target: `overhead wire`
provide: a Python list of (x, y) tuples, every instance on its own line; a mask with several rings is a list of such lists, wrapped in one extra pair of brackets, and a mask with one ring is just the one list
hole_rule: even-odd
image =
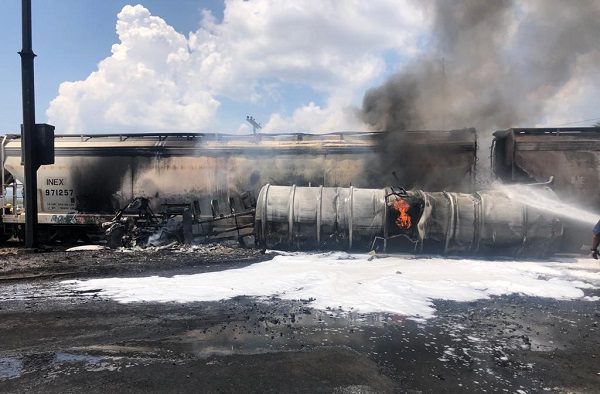
[(600, 117), (596, 117), (598, 118), (592, 118), (578, 121), (574, 122), (565, 123), (557, 125), (555, 126), (566, 126), (581, 123), (592, 121), (600, 120)]

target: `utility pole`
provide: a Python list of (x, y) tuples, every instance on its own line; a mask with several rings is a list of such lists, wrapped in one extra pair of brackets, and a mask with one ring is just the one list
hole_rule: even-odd
[(37, 204), (37, 170), (38, 166), (35, 156), (35, 109), (34, 86), (34, 55), (32, 46), (31, 0), (22, 0), (22, 50), (19, 52), (21, 59), (23, 120), (21, 144), (22, 144), (22, 158), (24, 166), (25, 232), (25, 243), (27, 248), (35, 248), (37, 245), (37, 227), (38, 223)]
[(258, 131), (262, 128), (262, 125), (256, 121), (253, 117), (248, 115), (245, 120), (253, 126), (253, 134), (255, 134), (256, 135)]
[(443, 107), (442, 116), (442, 130), (445, 130), (446, 126), (446, 118), (448, 110), (447, 95), (447, 82), (445, 64), (445, 59), (443, 56), (441, 60), (442, 92)]

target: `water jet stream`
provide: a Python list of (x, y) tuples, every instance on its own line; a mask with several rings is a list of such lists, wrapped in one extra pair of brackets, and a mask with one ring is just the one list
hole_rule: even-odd
[(533, 208), (553, 214), (557, 216), (592, 225), (596, 224), (600, 217), (598, 213), (582, 209), (570, 204), (561, 201), (552, 190), (546, 187), (534, 186), (519, 184), (513, 184), (509, 185), (503, 184), (496, 184), (494, 189), (504, 193), (510, 198)]

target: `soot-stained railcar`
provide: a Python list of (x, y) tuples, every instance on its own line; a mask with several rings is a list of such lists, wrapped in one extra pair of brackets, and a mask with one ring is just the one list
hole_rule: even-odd
[[(149, 198), (154, 210), (158, 211), (166, 204), (188, 204), (195, 201), (201, 212), (211, 214), (213, 200), (227, 201), (231, 197), (247, 191), (257, 196), (261, 186), (267, 183), (283, 185), (309, 185), (373, 187), (400, 182), (408, 187), (421, 187), (433, 189), (469, 190), (474, 176), (477, 141), (475, 129), (445, 131), (415, 131), (370, 133), (360, 132), (345, 132), (326, 134), (274, 134), (244, 135), (177, 133), (139, 134), (57, 135), (55, 139), (55, 164), (43, 166), (38, 170), (38, 198), (39, 222), (42, 226), (75, 227), (96, 226), (110, 219), (116, 210), (126, 205), (132, 198), (141, 196)], [(2, 142), (2, 159), (5, 177), (3, 184), (3, 226), (9, 233), (24, 223), (24, 212), (6, 192), (23, 181), (20, 136), (6, 136)]]
[(593, 127), (569, 128), (514, 128), (495, 132), (492, 147), (492, 166), (494, 174), (505, 182), (525, 183), (544, 182), (553, 177), (553, 188), (559, 197), (568, 202), (576, 203), (595, 210), (600, 210), (600, 128)]

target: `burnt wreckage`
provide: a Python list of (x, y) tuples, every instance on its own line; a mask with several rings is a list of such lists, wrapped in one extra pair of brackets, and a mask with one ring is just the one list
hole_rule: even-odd
[[(412, 131), (367, 133), (226, 135), (174, 133), (154, 134), (59, 135), (55, 139), (55, 164), (43, 166), (38, 171), (38, 200), (40, 231), (45, 238), (74, 240), (105, 233), (111, 245), (157, 245), (174, 240), (185, 243), (231, 239), (261, 248), (367, 250), (460, 254), (482, 254), (540, 256), (552, 253), (577, 239), (575, 226), (548, 213), (536, 210), (493, 190), (473, 191), (477, 164), (477, 132), (473, 129), (442, 131)], [(594, 128), (561, 129), (513, 129), (495, 132), (491, 155), (493, 175), (508, 182), (539, 183), (554, 175), (553, 190), (562, 199), (598, 209), (598, 160), (600, 129)], [(21, 204), (23, 171), (19, 135), (2, 137), (2, 235), (21, 237), (25, 214)]]

